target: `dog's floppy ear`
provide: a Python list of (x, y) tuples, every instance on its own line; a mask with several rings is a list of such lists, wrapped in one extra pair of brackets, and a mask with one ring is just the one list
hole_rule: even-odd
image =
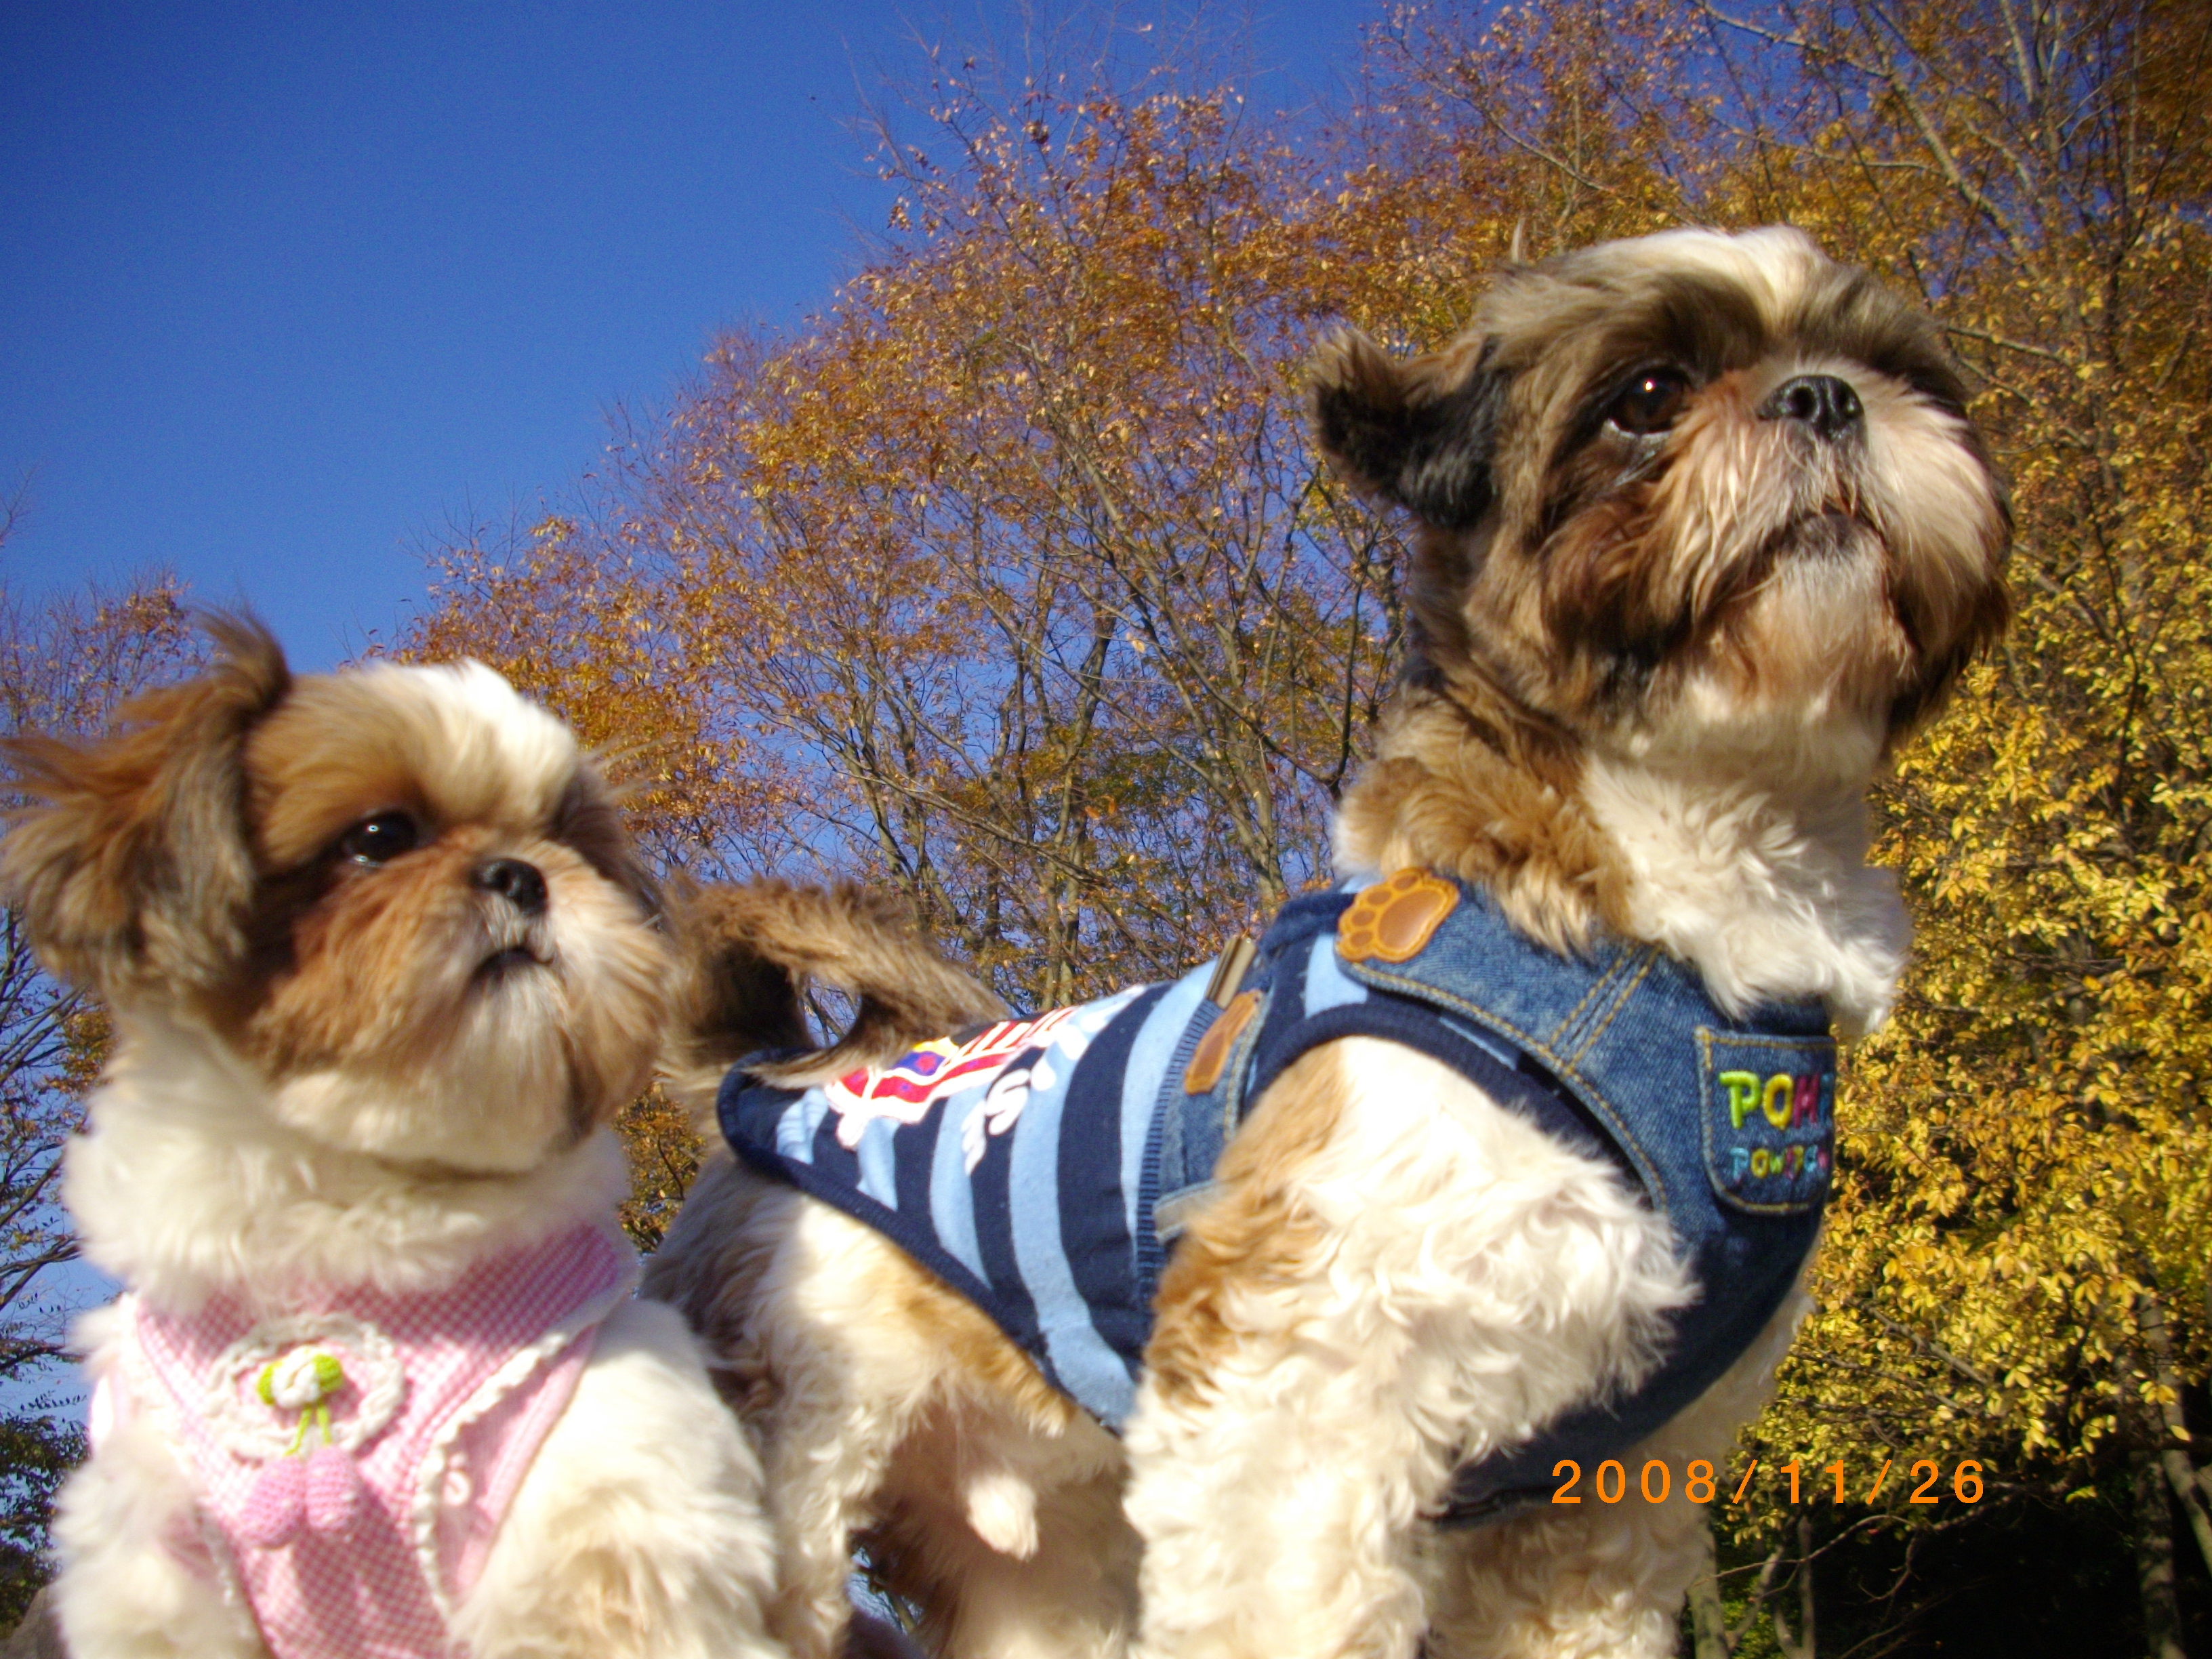
[(1471, 528), (1488, 513), (1495, 499), (1492, 464), (1508, 378), (1467, 345), (1404, 361), (1395, 359), (1359, 331), (1346, 329), (1325, 342), (1316, 353), (1310, 374), (1314, 426), (1319, 445), (1340, 472), (1362, 493), (1401, 505), (1428, 524), (1448, 529)]
[(283, 696), (290, 679), (280, 647), (262, 625), (246, 617), (213, 617), (207, 623), (223, 655), (214, 669), (191, 680), (144, 694), (122, 707), (104, 738), (83, 744), (49, 737), (20, 737), (0, 746), (31, 803), (17, 815), (0, 849), (0, 881), (24, 915), (31, 939), (49, 967), (64, 979), (101, 992), (156, 981), (206, 989), (234, 967), (243, 948), (242, 924), (256, 875), (244, 818), (243, 744), (252, 726)]

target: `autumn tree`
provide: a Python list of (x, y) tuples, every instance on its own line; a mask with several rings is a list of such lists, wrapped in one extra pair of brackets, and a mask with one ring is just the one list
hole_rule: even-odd
[[(69, 1304), (55, 1278), (77, 1255), (76, 1240), (58, 1198), (60, 1154), (105, 1049), (106, 1025), (99, 1010), (40, 971), (15, 908), (0, 909), (0, 1387), (7, 1404), (0, 1409), (0, 1629), (16, 1621), (46, 1573), (43, 1558), (49, 1504), (62, 1476), (83, 1453), (82, 1430), (53, 1397), (55, 1363), (64, 1356)], [(96, 732), (121, 696), (186, 670), (198, 655), (175, 583), (157, 573), (112, 590), (96, 586), (37, 599), (24, 597), (0, 572), (0, 737), (30, 732)], [(0, 507), (0, 549), (21, 520), (22, 492)]]
[(928, 146), (884, 132), (884, 169), (901, 191), (891, 245), (799, 342), (730, 337), (650, 441), (633, 447), (599, 521), (550, 520), (520, 561), (454, 549), (444, 570), (452, 605), (416, 644), (483, 651), (569, 709), (592, 707), (580, 676), (538, 672), (565, 647), (481, 636), (477, 619), (539, 607), (561, 640), (580, 637), (566, 619), (639, 605), (660, 685), (684, 688), (684, 709), (659, 727), (662, 744), (720, 745), (724, 795), (773, 804), (725, 819), (723, 845), (754, 867), (802, 854), (878, 872), (1024, 1001), (1054, 1001), (1179, 969), (1326, 872), (1326, 816), (1385, 682), (1396, 637), (1395, 535), (1326, 483), (1304, 441), (1296, 378), (1316, 313), (1297, 278), (1305, 179), (1285, 151), (1255, 140), (1232, 95), (1035, 88), (995, 100), (980, 70), (937, 65)]
[(1747, 134), (1757, 154), (1788, 160), (1745, 191), (1755, 210), (1769, 199), (1929, 298), (1981, 381), (1976, 409), (2014, 484), (2020, 619), (2011, 644), (1947, 725), (1902, 760), (1887, 796), (1887, 843), (1920, 911), (1922, 962), (1896, 1019), (1861, 1054), (1845, 1126), (1863, 1149), (1823, 1265), (1824, 1312), (1802, 1347), (1783, 1419), (1808, 1454), (1911, 1424), (1914, 1454), (1950, 1462), (1982, 1453), (2021, 1495), (2107, 1505), (2134, 1540), (2148, 1651), (2180, 1652), (2174, 1543), (2212, 1568), (2211, 1484), (2181, 1400), (2212, 1357), (2204, 1237), (2212, 1221), (2212, 922), (2205, 906), (2212, 863), (2212, 569), (2206, 562), (2212, 276), (2204, 210), (2212, 197), (2212, 16), (2199, 9), (2131, 5), (1783, 12), (1769, 23), (1716, 19), (1721, 47), (1781, 64), (1801, 79), (1798, 105), (1761, 100), (1787, 121)]
[[(1884, 794), (1884, 859), (1900, 868), (1920, 926), (1919, 964), (1890, 1027), (1857, 1050), (1842, 1109), (1846, 1179), (1819, 1270), (1821, 1307), (1751, 1449), (1815, 1468), (1841, 1460), (1863, 1492), (1884, 1456), (1987, 1463), (1991, 1504), (2089, 1503), (2133, 1539), (2148, 1651), (2179, 1651), (2172, 1544), (2212, 1565), (2203, 1440), (2184, 1409), (2207, 1373), (2208, 1075), (2212, 950), (2205, 904), (2212, 825), (2204, 752), (2212, 681), (2206, 450), (2212, 20), (2202, 9), (2150, 4), (1989, 4), (1528, 9), (1480, 29), (1461, 15), (1400, 13), (1380, 36), (1431, 154), (1506, 147), (1539, 184), (1534, 227), (1566, 238), (1677, 221), (1793, 222), (1927, 301), (1976, 377), (1975, 413), (2014, 484), (2021, 616), (2010, 644), (1940, 727), (1905, 755)], [(1771, 1510), (1741, 1530), (1768, 1540), (1767, 1589), (1803, 1517)], [(1887, 1506), (1834, 1524), (1942, 1525), (1891, 1490)]]

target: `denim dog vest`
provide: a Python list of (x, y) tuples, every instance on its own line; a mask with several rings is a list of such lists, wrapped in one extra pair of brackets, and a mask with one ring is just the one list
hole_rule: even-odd
[(1601, 939), (1580, 957), (1564, 957), (1516, 934), (1484, 890), (1407, 870), (1382, 882), (1295, 899), (1277, 916), (1235, 994), (1207, 994), (1214, 969), (927, 1043), (892, 1062), (801, 1091), (761, 1084), (741, 1064), (725, 1079), (718, 1106), (725, 1137), (747, 1163), (867, 1222), (987, 1312), (1055, 1384), (1111, 1429), (1130, 1413), (1161, 1268), (1187, 1217), (1210, 1195), (1216, 1164), (1246, 1112), (1284, 1069), (1316, 1045), (1353, 1036), (1384, 1038), (1432, 1056), (1547, 1132), (1615, 1163), (1668, 1222), (1698, 1291), (1675, 1316), (1662, 1364), (1631, 1395), (1573, 1410), (1521, 1448), (1462, 1468), (1441, 1520), (1473, 1523), (1549, 1495), (1554, 1463), (1620, 1457), (1698, 1397), (1745, 1352), (1790, 1294), (1817, 1234), (1832, 1181), (1835, 1049), (1820, 1004), (1771, 1005), (1735, 1019), (1715, 1007), (1693, 972), (1655, 947)]

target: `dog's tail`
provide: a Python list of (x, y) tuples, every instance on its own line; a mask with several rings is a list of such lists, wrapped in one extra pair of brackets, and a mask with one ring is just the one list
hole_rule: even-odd
[[(758, 1068), (759, 1076), (779, 1082), (818, 1079), (890, 1058), (913, 1043), (1005, 1015), (1005, 1005), (990, 990), (936, 951), (901, 900), (848, 883), (821, 889), (764, 879), (750, 884), (684, 887), (669, 893), (669, 914), (680, 960), (672, 1030), (664, 1058), (671, 1091), (697, 1117), (710, 1114), (720, 1078), (734, 1060), (765, 1050), (787, 1050), (786, 1058)], [(835, 1043), (818, 1048), (805, 1017), (805, 998), (817, 984), (842, 993), (856, 1004), (849, 1024)]]

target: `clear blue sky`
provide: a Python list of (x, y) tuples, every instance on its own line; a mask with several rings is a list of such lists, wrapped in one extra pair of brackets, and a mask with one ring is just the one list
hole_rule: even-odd
[[(0, 553), (0, 574), (30, 590), (167, 563), (206, 602), (249, 601), (273, 623), (301, 667), (328, 666), (392, 631), (425, 588), (413, 547), (451, 518), (499, 519), (559, 494), (602, 449), (609, 407), (661, 403), (719, 325), (752, 321), (790, 327), (827, 298), (888, 203), (848, 124), (884, 73), (912, 67), (914, 36), (961, 40), (1008, 25), (1004, 4), (951, 13), (854, 0), (799, 3), (506, 3), (504, 0), (287, 4), (0, 0), (0, 489), (31, 471), (30, 519)], [(1285, 0), (1252, 16), (1253, 91), (1270, 107), (1301, 102), (1350, 66), (1370, 3)]]

